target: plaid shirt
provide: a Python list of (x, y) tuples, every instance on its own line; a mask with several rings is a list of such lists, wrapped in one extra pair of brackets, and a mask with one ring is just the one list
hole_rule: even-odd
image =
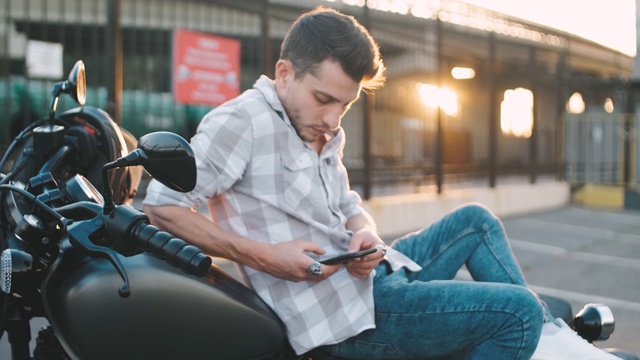
[[(221, 227), (252, 240), (273, 244), (298, 239), (309, 240), (319, 244), (326, 250), (325, 258), (347, 251), (352, 233), (344, 227), (348, 219), (364, 211), (360, 205), (361, 198), (349, 188), (347, 174), (341, 160), (345, 137), (342, 128), (327, 142), (319, 155), (304, 143), (297, 134), (278, 98), (271, 80), (263, 75), (250, 90), (206, 115), (191, 142), (196, 158), (198, 177), (196, 188), (188, 194), (175, 192), (153, 181), (148, 188), (144, 203), (151, 205), (179, 205), (196, 209), (208, 201), (213, 218)], [(294, 350), (299, 354), (321, 345), (337, 343), (375, 326), (372, 275), (363, 280), (351, 276), (344, 268), (322, 282), (288, 282), (248, 267), (242, 267), (243, 274), (260, 297), (271, 306), (286, 325), (289, 340)], [(417, 264), (390, 248), (386, 256), (394, 268), (406, 266), (415, 271)]]

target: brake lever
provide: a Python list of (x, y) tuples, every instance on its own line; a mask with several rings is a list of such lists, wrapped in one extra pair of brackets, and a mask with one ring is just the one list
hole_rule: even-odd
[(90, 255), (108, 260), (113, 265), (125, 283), (118, 290), (120, 297), (125, 298), (130, 297), (130, 285), (127, 273), (122, 263), (114, 250), (103, 246), (97, 245), (91, 241), (91, 237), (100, 231), (104, 231), (104, 221), (99, 213), (94, 219), (71, 223), (67, 229), (70, 241), (73, 246)]

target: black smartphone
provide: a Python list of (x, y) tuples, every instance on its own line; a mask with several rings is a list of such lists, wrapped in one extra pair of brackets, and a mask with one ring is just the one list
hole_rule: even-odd
[(319, 261), (321, 264), (328, 265), (333, 265), (345, 262), (349, 260), (362, 257), (366, 255), (374, 253), (378, 249), (375, 247), (372, 248), (356, 252), (349, 253)]

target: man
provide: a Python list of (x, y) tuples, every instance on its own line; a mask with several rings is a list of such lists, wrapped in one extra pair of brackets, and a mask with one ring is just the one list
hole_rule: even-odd
[[(251, 89), (206, 115), (191, 142), (198, 167), (198, 184), (188, 195), (174, 192), (153, 181), (148, 188), (144, 210), (157, 225), (190, 242), (212, 255), (224, 257), (241, 264), (246, 280), (285, 323), (291, 347), (300, 355), (316, 347), (334, 356), (365, 359), (424, 358), (464, 352), (467, 359), (530, 359), (535, 352), (538, 359), (616, 359), (582, 340), (551, 318), (547, 309), (528, 288), (511, 250), (500, 221), (481, 205), (470, 205), (459, 209), (424, 230), (400, 239), (388, 248), (378, 236), (374, 222), (360, 205), (360, 197), (349, 189), (347, 174), (341, 160), (345, 134), (340, 125), (341, 118), (363, 91), (373, 91), (384, 83), (384, 69), (377, 45), (365, 29), (352, 18), (322, 6), (299, 17), (285, 37), (275, 71), (275, 81), (262, 76)], [(376, 247), (370, 255), (338, 265), (321, 265), (318, 261), (331, 256)], [(451, 281), (461, 265), (465, 264), (476, 281)], [(192, 210), (207, 202), (213, 222)]]

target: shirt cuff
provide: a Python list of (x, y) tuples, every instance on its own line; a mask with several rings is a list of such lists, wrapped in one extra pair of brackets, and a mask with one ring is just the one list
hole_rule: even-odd
[(416, 263), (408, 257), (402, 253), (388, 246), (385, 258), (391, 267), (393, 271), (396, 271), (403, 267), (404, 267), (413, 272), (416, 272), (422, 270), (422, 267)]

